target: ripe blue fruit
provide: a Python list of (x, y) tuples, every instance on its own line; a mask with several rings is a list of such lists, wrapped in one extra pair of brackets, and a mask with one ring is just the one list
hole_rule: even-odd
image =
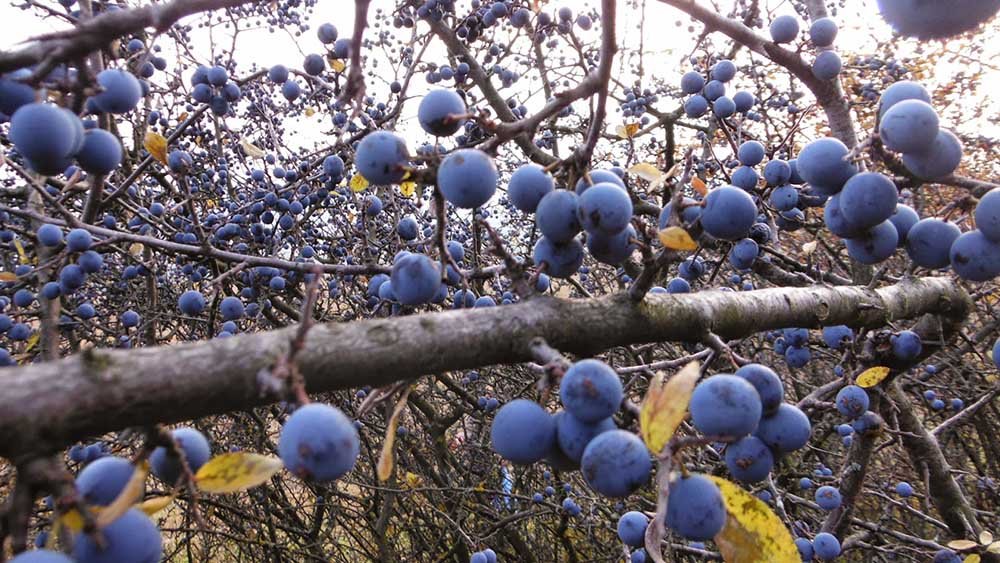
[[(684, 196), (682, 200), (680, 215), (681, 224), (691, 224), (701, 216), (702, 208), (693, 198)], [(660, 230), (667, 228), (672, 208), (672, 203), (669, 203), (663, 207), (658, 218), (658, 227)]]
[(169, 169), (173, 172), (179, 174), (186, 174), (193, 165), (193, 160), (190, 154), (186, 151), (174, 150), (169, 153), (167, 161)]
[(821, 194), (830, 195), (839, 192), (848, 179), (857, 173), (857, 168), (849, 161), (849, 149), (838, 139), (827, 137), (812, 141), (804, 147), (796, 160), (796, 169), (801, 178)]
[(21, 106), (29, 104), (35, 101), (35, 93), (34, 88), (20, 81), (31, 77), (32, 73), (31, 69), (20, 69), (0, 76), (0, 112), (8, 116), (12, 116)]
[(779, 159), (772, 159), (765, 165), (763, 175), (768, 185), (773, 186), (781, 186), (789, 183), (791, 176), (791, 168), (787, 161)]
[(926, 180), (935, 180), (943, 178), (953, 173), (960, 164), (963, 154), (963, 147), (961, 142), (951, 131), (940, 129), (937, 134), (934, 141), (928, 149), (922, 152), (909, 153), (903, 154), (902, 159), (904, 166), (918, 178)]
[(554, 418), (539, 405), (531, 400), (517, 399), (502, 406), (495, 416), (491, 429), (491, 440), (493, 448), (500, 456), (516, 464), (527, 465), (541, 461), (556, 442), (556, 424)]
[(569, 412), (564, 411), (555, 417), (558, 446), (567, 457), (575, 463), (579, 464), (585, 449), (592, 439), (602, 433), (616, 428), (613, 419), (607, 418), (591, 423), (582, 421)]
[(863, 264), (874, 264), (884, 261), (893, 255), (898, 245), (898, 235), (891, 221), (886, 220), (855, 237), (843, 240), (849, 255), (854, 259)]
[(689, 540), (698, 541), (709, 541), (722, 529), (726, 519), (726, 511), (721, 492), (716, 484), (703, 475), (692, 474), (677, 479), (670, 483), (667, 511), (665, 522), (672, 530)]
[(70, 252), (83, 252), (88, 250), (92, 244), (93, 240), (91, 235), (87, 230), (79, 228), (71, 230), (66, 237), (67, 247)]
[(822, 328), (822, 337), (826, 345), (832, 349), (837, 350), (843, 349), (845, 345), (853, 341), (854, 334), (852, 329), (844, 325), (835, 325)]
[(716, 238), (726, 240), (738, 240), (747, 236), (757, 216), (757, 208), (749, 194), (742, 190), (733, 186), (722, 186), (709, 192), (705, 198), (704, 205), (701, 215), (701, 222), (705, 232)]
[(756, 428), (762, 412), (762, 406), (760, 397), (754, 386), (744, 378), (726, 374), (718, 374), (704, 380), (696, 386), (690, 400), (690, 410), (694, 426), (706, 436), (730, 436), (737, 437), (751, 434)]
[(55, 247), (60, 245), (63, 240), (63, 235), (61, 229), (55, 225), (51, 224), (44, 224), (37, 229), (36, 236), (39, 243), (48, 247)]
[(769, 30), (772, 40), (776, 43), (790, 43), (795, 40), (799, 32), (799, 22), (796, 17), (789, 15), (781, 15), (774, 19), (770, 25)]
[(922, 351), (922, 342), (920, 336), (915, 332), (908, 330), (903, 330), (891, 338), (892, 350), (894, 355), (899, 359), (905, 361), (916, 359)]
[(634, 241), (637, 235), (633, 226), (629, 225), (618, 234), (606, 235), (599, 232), (587, 234), (587, 249), (596, 260), (609, 265), (618, 265), (627, 259), (638, 247)]
[(760, 482), (767, 478), (773, 466), (774, 460), (772, 452), (764, 442), (755, 436), (746, 436), (728, 445), (725, 451), (725, 459), (727, 467), (732, 475), (741, 482), (750, 484)]
[(588, 444), (581, 460), (581, 470), (586, 481), (591, 488), (602, 495), (614, 498), (619, 498), (627, 496), (648, 482), (652, 468), (649, 452), (642, 440), (633, 433), (623, 430), (611, 430), (600, 434)]
[(410, 241), (416, 239), (418, 235), (419, 227), (415, 218), (411, 216), (405, 216), (397, 223), (396, 230), (397, 234), (404, 240)]
[(623, 388), (617, 373), (605, 363), (594, 359), (586, 359), (575, 363), (568, 369), (560, 384), (560, 397), (567, 411), (583, 422), (596, 423), (609, 417), (617, 411), (623, 397)]
[[(183, 452), (189, 468), (193, 474), (208, 461), (211, 455), (209, 443), (203, 434), (195, 429), (187, 427), (175, 428), (171, 433), (174, 439)], [(167, 485), (172, 486), (177, 483), (184, 470), (179, 458), (175, 456), (164, 447), (160, 446), (155, 449), (150, 456), (150, 465), (152, 473)]]
[(755, 435), (778, 453), (785, 453), (799, 449), (807, 443), (811, 433), (811, 425), (807, 416), (795, 406), (787, 403), (782, 403), (774, 414), (762, 418), (759, 423)]
[(839, 55), (836, 51), (828, 50), (820, 52), (816, 57), (811, 69), (814, 76), (821, 80), (832, 80), (838, 76), (842, 70), (843, 64)]
[(631, 547), (643, 547), (646, 529), (649, 523), (649, 518), (641, 512), (635, 511), (630, 511), (620, 517), (617, 524), (617, 533), (622, 542)]
[(995, 188), (987, 193), (981, 198), (975, 209), (974, 217), (977, 228), (981, 231), (984, 236), (993, 241), (1000, 241), (1000, 188)]
[(142, 95), (142, 89), (138, 80), (131, 73), (116, 69), (108, 69), (98, 73), (97, 82), (104, 91), (93, 97), (93, 102), (101, 112), (119, 114), (126, 113), (134, 109)]
[(529, 163), (519, 167), (511, 176), (507, 192), (512, 204), (518, 209), (527, 213), (534, 213), (543, 197), (554, 190), (554, 181), (552, 177), (542, 166), (533, 163)]
[(459, 117), (467, 112), (464, 100), (452, 89), (437, 89), (429, 92), (423, 97), (418, 108), (418, 120), (422, 128), (429, 134), (441, 137), (450, 136), (457, 132), (462, 126), (465, 120)]
[(931, 97), (928, 91), (921, 85), (915, 82), (903, 80), (892, 84), (880, 95), (879, 106), (880, 116), (882, 116), (892, 107), (898, 103), (907, 100), (919, 100), (929, 104), (931, 103)]
[(757, 141), (752, 140), (742, 143), (739, 147), (737, 153), (739, 162), (744, 166), (752, 167), (757, 165), (762, 162), (765, 156), (765, 148), (763, 144)]
[(939, 119), (934, 109), (925, 101), (909, 99), (895, 104), (882, 116), (879, 126), (879, 134), (883, 143), (889, 150), (905, 153), (921, 153), (930, 150), (937, 136), (939, 129)]
[(932, 218), (928, 218), (919, 221), (909, 230), (905, 247), (908, 255), (915, 264), (925, 268), (936, 269), (947, 267), (950, 263), (949, 252), (955, 240), (961, 235), (961, 231), (954, 223)]
[[(60, 552), (43, 549), (38, 549), (24, 552), (10, 560), (10, 563), (74, 563), (72, 559)], [(46, 545), (43, 540), (40, 545)]]
[(754, 169), (748, 166), (741, 166), (733, 172), (731, 177), (733, 185), (747, 191), (751, 191), (755, 189), (759, 181), (759, 177)]
[(204, 296), (199, 292), (195, 290), (187, 290), (178, 298), (178, 307), (184, 314), (193, 316), (199, 314), (204, 310), (206, 302)]
[(83, 147), (75, 156), (81, 168), (90, 173), (106, 175), (118, 167), (122, 159), (122, 149), (119, 140), (111, 133), (102, 129), (91, 129), (85, 133)]
[(851, 420), (858, 418), (868, 410), (869, 404), (869, 398), (867, 392), (862, 388), (856, 385), (847, 385), (838, 392), (835, 402), (837, 410), (844, 416)]
[(564, 243), (570, 241), (581, 229), (578, 211), (579, 197), (576, 193), (568, 190), (555, 190), (542, 197), (536, 209), (536, 221), (539, 229), (545, 237), (555, 243)]
[(633, 208), (631, 200), (627, 192), (615, 184), (607, 183), (599, 183), (588, 188), (579, 198), (577, 209), (581, 226), (589, 233), (599, 233), (607, 235), (614, 235), (620, 233), (628, 226), (632, 216)]
[(1000, 244), (990, 241), (979, 229), (962, 234), (953, 242), (949, 255), (951, 265), (957, 275), (966, 280), (980, 282), (989, 280), (1000, 275)]
[(375, 184), (391, 184), (401, 181), (405, 173), (404, 167), (408, 164), (409, 154), (404, 140), (399, 136), (391, 132), (379, 130), (368, 134), (358, 144), (355, 156), (355, 165), (364, 178)]
[(901, 482), (896, 485), (895, 490), (898, 495), (904, 498), (909, 498), (913, 493), (913, 487), (909, 483), (905, 482)]
[(124, 327), (129, 328), (137, 327), (141, 320), (141, 318), (138, 313), (132, 310), (127, 310), (121, 315), (120, 319)]
[(1000, 0), (952, 0), (945, 2), (930, 0), (878, 0), (878, 6), (882, 16), (898, 33), (922, 39), (945, 38), (976, 28), (1000, 10)]
[(79, 120), (75, 115), (54, 105), (43, 103), (32, 103), (21, 106), (11, 118), (9, 133), (10, 138), (18, 152), (25, 158), (30, 168), (43, 175), (57, 175), (69, 166), (72, 156), (80, 148), (77, 144), (77, 127)]
[(770, 199), (771, 205), (780, 211), (789, 211), (793, 209), (798, 205), (799, 195), (798, 189), (790, 185), (785, 185), (776, 188), (771, 192)]
[(842, 500), (840, 491), (834, 487), (830, 486), (822, 486), (815, 491), (815, 500), (821, 508), (828, 511), (838, 508), (841, 504)]
[(135, 468), (128, 460), (120, 457), (106, 456), (92, 462), (85, 467), (76, 478), (76, 487), (84, 502), (91, 505), (106, 506), (112, 503), (122, 491), (134, 472)]
[(841, 553), (841, 548), (839, 540), (831, 534), (826, 532), (821, 532), (814, 537), (813, 544), (813, 549), (815, 556), (821, 560), (830, 560), (835, 558)]
[(890, 220), (896, 228), (899, 239), (898, 246), (904, 246), (910, 230), (920, 219), (918, 215), (912, 208), (907, 205), (901, 204), (897, 204), (896, 210), (890, 218)]
[(863, 228), (870, 228), (888, 219), (895, 210), (898, 198), (898, 192), (895, 185), (891, 179), (879, 173), (864, 172), (852, 176), (845, 184), (839, 195), (840, 209), (845, 219), (852, 225)]
[(695, 94), (691, 96), (685, 101), (684, 106), (685, 115), (690, 118), (698, 118), (704, 115), (708, 109), (709, 105), (708, 101), (704, 96)]
[(724, 59), (717, 62), (711, 69), (711, 77), (715, 80), (725, 83), (730, 81), (735, 77), (737, 69), (734, 63), (728, 59)]
[(98, 545), (90, 535), (82, 532), (76, 536), (73, 549), (73, 558), (79, 563), (119, 563), (123, 562), (156, 563), (162, 558), (162, 538), (154, 523), (139, 508), (131, 508), (111, 523), (100, 530), (104, 541), (102, 545)]
[(811, 541), (805, 538), (799, 537), (794, 540), (796, 547), (803, 562), (812, 561), (814, 553)]
[(720, 118), (726, 118), (731, 116), (736, 113), (736, 105), (734, 101), (727, 96), (722, 96), (713, 101), (713, 113)]
[(75, 264), (68, 264), (61, 269), (59, 273), (59, 286), (63, 294), (69, 294), (82, 286), (85, 280), (85, 276), (81, 267)]
[(935, 554), (932, 563), (962, 563), (963, 559), (959, 554), (949, 549), (940, 549)]
[(561, 278), (568, 278), (578, 271), (583, 263), (584, 255), (583, 246), (578, 239), (572, 239), (566, 243), (556, 243), (544, 236), (537, 241), (533, 250), (533, 259), (536, 265), (546, 264), (546, 273), (552, 277)]
[(408, 253), (397, 258), (393, 265), (391, 273), (391, 281), (393, 290), (399, 302), (405, 305), (416, 305), (430, 302), (438, 291), (441, 283), (440, 271), (434, 261), (424, 254), (414, 253)]
[(682, 76), (680, 85), (682, 92), (689, 95), (698, 93), (705, 87), (705, 80), (701, 73), (694, 71), (689, 71)]
[(282, 429), (278, 445), (278, 453), (287, 469), (301, 478), (323, 482), (335, 480), (348, 472), (354, 467), (360, 451), (360, 443), (357, 430), (351, 420), (338, 409), (329, 405), (317, 403), (311, 403), (296, 410), (287, 420)]
[(783, 385), (777, 374), (770, 368), (761, 364), (751, 363), (740, 367), (734, 375), (744, 378), (757, 390), (760, 400), (763, 414), (767, 415), (776, 411), (782, 402), (783, 398)]
[(810, 38), (814, 45), (821, 48), (830, 47), (834, 42), (838, 33), (838, 27), (835, 21), (831, 18), (827, 17), (823, 17), (814, 21), (810, 28)]
[(223, 316), (223, 320), (236, 320), (241, 318), (244, 316), (245, 310), (243, 303), (238, 297), (232, 296), (227, 296), (220, 302), (220, 312)]
[(497, 189), (498, 173), (492, 158), (482, 151), (475, 149), (459, 149), (448, 155), (441, 164), (437, 173), (437, 184), (445, 199), (457, 207), (469, 209), (479, 207), (488, 202)]
[(730, 251), (729, 260), (735, 269), (742, 271), (750, 269), (759, 254), (759, 246), (755, 241), (749, 238), (745, 238), (737, 242)]
[(739, 91), (734, 94), (732, 98), (738, 112), (743, 113), (748, 113), (756, 103), (756, 98), (750, 92), (744, 91)]
[(317, 35), (322, 44), (332, 44), (337, 40), (338, 32), (335, 26), (330, 23), (325, 23), (320, 25), (317, 31)]

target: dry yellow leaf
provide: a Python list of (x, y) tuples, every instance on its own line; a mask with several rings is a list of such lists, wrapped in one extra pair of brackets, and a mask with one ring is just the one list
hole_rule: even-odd
[(637, 163), (629, 168), (628, 172), (637, 176), (651, 183), (659, 182), (664, 176), (653, 164), (645, 163)]
[(111, 504), (102, 510), (97, 516), (96, 523), (99, 528), (105, 527), (116, 520), (136, 504), (141, 498), (143, 494), (145, 481), (149, 471), (149, 463), (144, 461), (135, 468), (128, 482)]
[(660, 231), (658, 235), (660, 241), (666, 249), (677, 250), (692, 251), (697, 249), (698, 245), (686, 230), (678, 226), (671, 226)]
[(890, 374), (890, 368), (882, 366), (878, 366), (867, 369), (857, 377), (856, 382), (857, 385), (863, 388), (870, 388), (882, 382)]
[(245, 490), (262, 484), (284, 467), (280, 458), (245, 452), (233, 452), (219, 455), (211, 459), (199, 469), (195, 476), (195, 480), (199, 489), (205, 492), (214, 493), (229, 493)]
[(137, 507), (150, 517), (165, 509), (171, 505), (174, 500), (174, 496), (160, 496), (148, 499), (137, 505)]
[(640, 127), (639, 123), (626, 123), (626, 124), (617, 126), (615, 130), (615, 134), (620, 138), (625, 139), (631, 138), (639, 131)]
[(13, 272), (0, 272), (0, 281), (5, 282), (16, 282), (18, 278)]
[(405, 181), (400, 184), (400, 191), (403, 196), (408, 198), (412, 197), (416, 190), (417, 186), (416, 182), (409, 181)]
[(699, 363), (695, 361), (688, 364), (672, 377), (664, 384), (665, 373), (659, 371), (650, 383), (640, 411), (640, 423), (641, 435), (649, 450), (655, 454), (660, 453), (667, 444), (686, 415), (691, 395), (699, 377)]
[(723, 529), (715, 536), (714, 540), (727, 563), (799, 563), (801, 558), (790, 533), (780, 520), (765, 503), (747, 492), (737, 485), (721, 477), (708, 476), (720, 488), (727, 511), (727, 518)]
[(352, 177), (349, 183), (350, 188), (355, 192), (360, 192), (365, 190), (369, 185), (369, 183), (367, 179), (363, 177), (360, 173), (355, 173)]
[(394, 466), (394, 454), (393, 449), (399, 418), (403, 411), (411, 388), (407, 388), (400, 398), (395, 406), (387, 427), (385, 438), (378, 462), (377, 467), (377, 475), (380, 481), (387, 481), (392, 474)]
[(263, 158), (266, 153), (261, 149), (245, 138), (241, 138), (239, 142), (240, 145), (246, 155), (252, 158)]
[(340, 59), (330, 59), (329, 62), (330, 65), (333, 70), (338, 73), (342, 73), (346, 68), (346, 64)]
[(167, 164), (167, 140), (164, 136), (152, 131), (147, 131), (144, 139), (143, 146), (156, 160), (165, 165)]
[(708, 191), (707, 186), (703, 180), (696, 176), (694, 176), (691, 181), (691, 185), (696, 192), (703, 196), (706, 195)]

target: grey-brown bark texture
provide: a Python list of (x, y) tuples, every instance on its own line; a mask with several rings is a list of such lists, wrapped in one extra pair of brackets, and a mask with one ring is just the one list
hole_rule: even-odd
[[(297, 361), (310, 393), (383, 384), (433, 373), (531, 360), (530, 341), (538, 336), (561, 351), (587, 356), (620, 345), (662, 341), (697, 341), (709, 331), (728, 339), (783, 327), (815, 327), (844, 324), (870, 328), (931, 313), (963, 318), (971, 307), (967, 294), (948, 277), (910, 279), (876, 290), (856, 286), (765, 289), (748, 292), (708, 291), (683, 295), (652, 294), (635, 304), (624, 294), (578, 301), (538, 296), (518, 305), (420, 314), (386, 319), (320, 324), (311, 329)], [(275, 401), (261, 393), (258, 374), (286, 352), (295, 327), (203, 342), (129, 350), (91, 350), (62, 360), (0, 371), (0, 456), (18, 459), (59, 448), (82, 438), (128, 427), (182, 421)]]

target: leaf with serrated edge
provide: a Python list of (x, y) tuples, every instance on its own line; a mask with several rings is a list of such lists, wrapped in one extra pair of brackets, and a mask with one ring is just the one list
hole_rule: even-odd
[(383, 445), (377, 465), (377, 475), (379, 480), (384, 482), (391, 476), (394, 466), (394, 459), (393, 446), (399, 419), (406, 404), (410, 389), (411, 388), (407, 388), (400, 398), (395, 406), (389, 421)]
[(195, 480), (199, 489), (209, 493), (230, 493), (245, 490), (259, 485), (265, 482), (282, 469), (283, 465), (279, 458), (246, 452), (233, 452), (219, 455), (211, 459), (199, 469), (195, 476)]
[(680, 226), (671, 226), (658, 232), (658, 238), (665, 248), (673, 250), (692, 251), (696, 250), (698, 246), (697, 242), (693, 240), (688, 232)]
[(640, 425), (642, 438), (651, 452), (655, 454), (660, 453), (675, 433), (677, 428), (686, 416), (691, 394), (699, 377), (699, 363), (695, 361), (688, 364), (672, 377), (664, 384), (664, 373), (659, 371), (650, 383), (640, 411)]
[(778, 516), (773, 513), (767, 504), (747, 492), (737, 485), (723, 478), (715, 476), (708, 476), (720, 489), (727, 511), (727, 518), (723, 529), (715, 536), (714, 540), (727, 563), (800, 563), (801, 558), (791, 535)]
[(877, 366), (866, 370), (856, 378), (856, 384), (863, 388), (870, 388), (882, 382), (890, 373), (890, 368), (882, 366)]

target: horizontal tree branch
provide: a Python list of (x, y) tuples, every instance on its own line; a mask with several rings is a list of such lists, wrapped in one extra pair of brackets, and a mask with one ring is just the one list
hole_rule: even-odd
[[(892, 320), (915, 318), (928, 313), (963, 319), (971, 309), (971, 300), (960, 286), (945, 277), (911, 279), (876, 291), (859, 286), (843, 287), (779, 288), (745, 292), (708, 291), (681, 295), (653, 294), (634, 304), (626, 294), (591, 299), (569, 300), (540, 296), (509, 306), (418, 314), (396, 318), (315, 325), (296, 359), (310, 393), (384, 384), (446, 371), (533, 360), (531, 340), (538, 336), (560, 351), (586, 355), (628, 344), (669, 341), (697, 341), (710, 331), (726, 339), (741, 338), (764, 330), (846, 324), (856, 327), (879, 327)], [(243, 409), (275, 400), (262, 394), (258, 380), (287, 351), (296, 326), (284, 329), (200, 342), (127, 350), (90, 350), (58, 361), (0, 370), (0, 455), (17, 460), (49, 452), (84, 438), (132, 426), (175, 422)]]

